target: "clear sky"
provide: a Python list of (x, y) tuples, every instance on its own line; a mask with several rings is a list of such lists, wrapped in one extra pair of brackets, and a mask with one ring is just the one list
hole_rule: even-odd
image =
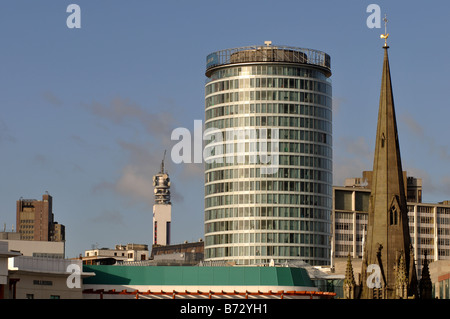
[[(333, 92), (333, 119), (334, 185), (342, 185), (346, 177), (360, 177), (363, 170), (371, 170), (372, 166), (383, 53), (380, 35), (385, 29), (368, 28), (366, 7), (371, 3), (378, 4), (388, 18), (389, 52), (403, 166), (409, 175), (424, 179), (424, 202), (435, 202), (450, 199), (450, 101), (448, 96), (450, 88), (450, 4), (446, 1), (365, 1), (361, 0), (277, 1), (232, 1), (57, 0), (3, 0), (0, 4), (0, 223), (9, 232), (15, 223), (16, 202), (20, 197), (40, 199), (47, 190), (53, 197), (55, 221), (66, 225), (66, 256), (72, 258), (93, 246), (112, 247), (116, 244), (139, 243), (152, 245), (153, 174), (157, 174), (164, 152), (167, 148), (166, 165), (172, 181), (172, 242), (196, 241), (204, 235), (203, 166), (198, 164), (174, 164), (169, 153), (176, 142), (169, 139), (174, 128), (185, 127), (192, 131), (195, 120), (204, 120), (204, 93), (206, 56), (212, 52), (228, 48), (263, 44), (268, 39), (275, 45), (284, 45), (322, 50), (331, 56)], [(73, 2), (81, 7), (81, 28), (68, 28), (66, 7)]]

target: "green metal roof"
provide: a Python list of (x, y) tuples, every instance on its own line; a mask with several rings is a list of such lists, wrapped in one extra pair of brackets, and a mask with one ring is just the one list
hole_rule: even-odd
[(265, 286), (303, 286), (314, 287), (314, 285), (305, 269), (301, 268), (279, 267), (211, 267), (185, 266), (124, 266), (102, 265), (83, 265), (83, 272), (93, 272), (97, 275), (83, 279), (83, 284), (102, 285), (185, 285), (232, 286), (250, 286), (254, 285)]

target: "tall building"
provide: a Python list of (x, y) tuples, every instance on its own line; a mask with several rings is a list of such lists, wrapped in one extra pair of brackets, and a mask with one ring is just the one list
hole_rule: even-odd
[(412, 296), (417, 296), (418, 285), (411, 240), (409, 231), (407, 203), (400, 151), (388, 55), (388, 47), (385, 43), (384, 50), (384, 56), (378, 117), (369, 206), (365, 245), (361, 271), (362, 280), (361, 285), (361, 298), (368, 299), (385, 299), (406, 298)]
[[(422, 179), (406, 175), (406, 172), (403, 172), (403, 178), (405, 185), (404, 184), (407, 200), (408, 202), (412, 202), (421, 203), (422, 201)], [(352, 178), (347, 178), (345, 181), (344, 186), (349, 187), (358, 187), (371, 189), (372, 183), (372, 179), (373, 171), (363, 171), (362, 177)]]
[(170, 178), (164, 168), (164, 159), (162, 160), (160, 172), (153, 177), (153, 182), (155, 197), (155, 203), (153, 207), (153, 245), (169, 245), (170, 243), (171, 208), (170, 195)]
[(42, 201), (34, 199), (26, 199), (20, 198), (16, 203), (16, 226), (17, 230), (21, 235), (21, 240), (48, 241), (65, 241), (65, 229), (64, 225), (58, 224), (54, 219), (52, 204), (52, 196), (47, 193), (42, 196)]
[(253, 264), (302, 260), (314, 265), (327, 265), (330, 261), (330, 216), (332, 204), (332, 138), (331, 77), (330, 58), (326, 53), (315, 50), (283, 46), (273, 46), (268, 40), (265, 45), (227, 49), (207, 55), (205, 98), (205, 260), (235, 262), (239, 264)]

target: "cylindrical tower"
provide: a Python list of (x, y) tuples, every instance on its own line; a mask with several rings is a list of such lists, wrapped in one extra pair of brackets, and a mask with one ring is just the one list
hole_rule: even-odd
[(264, 45), (229, 49), (212, 53), (207, 57), (205, 95), (205, 158), (205, 261), (233, 261), (239, 264), (254, 264), (302, 260), (314, 265), (327, 265), (330, 261), (330, 217), (332, 204), (332, 134), (331, 81), (330, 56), (317, 50), (280, 46), (272, 46), (270, 41)]

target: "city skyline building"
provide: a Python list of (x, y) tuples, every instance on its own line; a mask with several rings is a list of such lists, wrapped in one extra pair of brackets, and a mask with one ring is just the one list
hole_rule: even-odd
[(243, 264), (277, 263), (302, 260), (314, 265), (327, 265), (330, 261), (330, 218), (332, 203), (332, 142), (331, 75), (330, 56), (322, 51), (284, 46), (273, 46), (269, 40), (264, 45), (228, 49), (211, 53), (207, 57), (205, 95), (205, 132), (211, 131), (216, 134), (206, 135), (205, 150), (211, 149), (205, 164), (205, 260), (232, 262)]
[(20, 198), (16, 203), (16, 230), (20, 235), (22, 240), (47, 241), (65, 241), (65, 226), (54, 221), (53, 206), (53, 197), (47, 193), (42, 196), (42, 200)]
[(164, 163), (164, 157), (161, 166), (160, 172), (153, 177), (153, 182), (155, 198), (155, 203), (153, 207), (153, 245), (170, 245), (170, 240), (171, 236), (170, 231), (171, 227), (171, 207), (172, 207), (170, 199), (170, 179), (168, 174), (165, 170)]
[[(353, 184), (354, 178), (348, 178), (344, 186), (333, 186), (333, 239), (332, 248), (333, 252), (331, 265), (332, 269), (336, 264), (335, 260), (345, 258), (350, 254), (354, 261), (363, 258), (363, 247), (365, 239), (365, 231), (367, 227), (369, 201), (371, 188), (367, 186), (362, 187)], [(434, 203), (425, 203), (413, 200), (415, 196), (411, 196), (407, 202), (409, 231), (414, 251), (416, 269), (419, 279), (422, 274), (423, 261), (427, 255), (428, 262), (450, 260), (450, 201), (445, 201)], [(414, 193), (417, 184), (421, 184), (421, 179), (408, 176), (407, 192)], [(354, 268), (359, 274), (360, 269)]]

